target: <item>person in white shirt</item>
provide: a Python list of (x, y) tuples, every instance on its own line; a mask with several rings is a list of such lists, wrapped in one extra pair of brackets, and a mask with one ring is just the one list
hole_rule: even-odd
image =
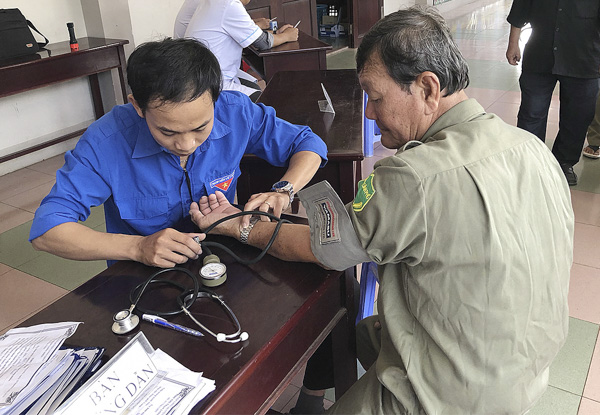
[(185, 0), (177, 16), (174, 27), (174, 38), (193, 38), (205, 44), (218, 59), (223, 76), (222, 89), (239, 91), (256, 100), (260, 92), (260, 88), (256, 82), (256, 78), (240, 70), (242, 49), (252, 44), (261, 51), (288, 42), (296, 41), (298, 37), (298, 30), (290, 25), (284, 25), (274, 34), (266, 30), (269, 26), (269, 19), (261, 18), (254, 21), (244, 7), (251, 0)]

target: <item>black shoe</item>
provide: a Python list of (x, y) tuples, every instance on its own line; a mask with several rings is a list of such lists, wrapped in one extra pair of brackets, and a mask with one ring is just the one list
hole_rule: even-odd
[(577, 185), (578, 181), (578, 178), (571, 165), (565, 163), (561, 164), (561, 169), (562, 169), (567, 181), (568, 185), (571, 186)]

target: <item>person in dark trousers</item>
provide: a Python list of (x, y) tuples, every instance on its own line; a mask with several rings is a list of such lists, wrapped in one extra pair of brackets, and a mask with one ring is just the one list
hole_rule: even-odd
[(596, 109), (594, 118), (587, 131), (587, 135), (588, 145), (583, 150), (583, 156), (593, 159), (600, 159), (600, 99), (598, 99), (596, 105)]
[(517, 126), (531, 132), (545, 142), (547, 120), (552, 94), (558, 80), (560, 87), (560, 118), (559, 129), (552, 151), (559, 162), (569, 185), (577, 185), (577, 177), (572, 167), (579, 161), (588, 127), (594, 116), (595, 104), (598, 93), (598, 82), (600, 63), (600, 0), (573, 1), (569, 0), (514, 0), (507, 20), (511, 25), (509, 40), (506, 56), (510, 65), (517, 65), (521, 58), (519, 39), (522, 29), (527, 23), (531, 24), (532, 31), (531, 36), (524, 49), (522, 74), (519, 81), (522, 97), (518, 118)]

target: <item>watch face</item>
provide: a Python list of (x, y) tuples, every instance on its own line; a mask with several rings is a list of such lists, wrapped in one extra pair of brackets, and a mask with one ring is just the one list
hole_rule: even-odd
[(226, 271), (226, 266), (222, 263), (210, 263), (205, 265), (201, 268), (200, 273), (201, 277), (207, 279), (216, 279), (221, 277)]
[(279, 189), (289, 191), (292, 189), (292, 185), (290, 182), (286, 181), (279, 181), (272, 186), (273, 189)]

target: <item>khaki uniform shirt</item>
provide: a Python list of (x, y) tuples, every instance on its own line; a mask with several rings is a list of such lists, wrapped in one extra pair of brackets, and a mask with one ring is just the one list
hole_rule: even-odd
[(376, 363), (378, 381), (391, 392), (408, 413), (447, 414), (520, 414), (533, 406), (547, 388), (549, 365), (565, 341), (568, 327), (567, 291), (572, 257), (574, 221), (569, 190), (560, 167), (547, 147), (533, 135), (505, 123), (497, 116), (486, 113), (475, 100), (469, 99), (448, 110), (428, 130), (419, 145), (377, 162), (373, 173), (361, 183), (355, 203), (347, 206), (357, 236), (367, 253), (379, 266), (378, 311), (382, 325), (380, 350)]

